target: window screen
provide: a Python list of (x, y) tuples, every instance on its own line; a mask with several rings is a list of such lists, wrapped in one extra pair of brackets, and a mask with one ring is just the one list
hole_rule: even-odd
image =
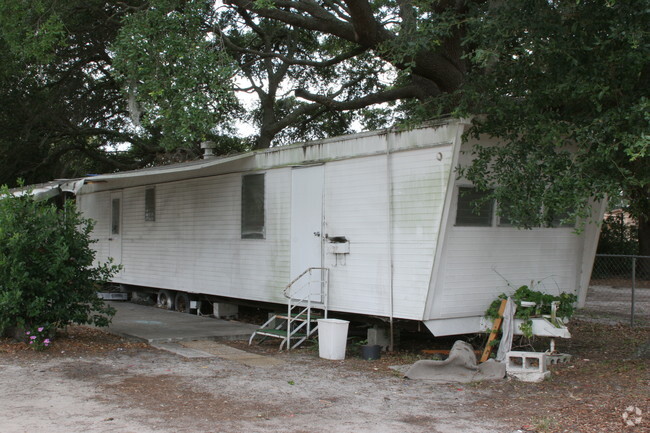
[(559, 214), (552, 216), (550, 224), (548, 224), (548, 227), (552, 227), (557, 228), (557, 227), (568, 228), (574, 228), (576, 223), (569, 219), (569, 213), (570, 212), (566, 211)]
[(120, 233), (120, 199), (115, 197), (112, 201), (111, 225), (111, 234), (116, 235)]
[(265, 236), (265, 200), (265, 179), (264, 174), (255, 174), (253, 175), (247, 175), (242, 177), (241, 225), (241, 238), (263, 239)]
[(506, 227), (512, 227), (513, 225), (508, 211), (512, 205), (510, 201), (502, 201), (498, 203), (498, 205), (500, 214), (498, 218), (498, 225)]
[(145, 191), (145, 221), (155, 221), (156, 215), (156, 201), (155, 188), (147, 188)]
[(488, 200), (477, 204), (476, 201), (486, 197), (489, 192), (484, 191), (480, 191), (475, 188), (469, 187), (460, 187), (457, 204), (456, 222), (455, 225), (460, 226), (492, 226), (493, 204), (494, 200)]

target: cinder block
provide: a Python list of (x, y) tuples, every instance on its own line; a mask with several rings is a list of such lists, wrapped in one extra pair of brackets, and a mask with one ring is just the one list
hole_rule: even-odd
[(382, 346), (382, 350), (386, 350), (390, 343), (390, 340), (388, 334), (388, 330), (385, 328), (381, 328), (377, 326), (372, 327), (374, 328), (368, 328), (367, 333), (367, 345), (378, 345)]
[(508, 375), (527, 382), (540, 382), (550, 376), (550, 371), (547, 370), (546, 354), (539, 352), (531, 352), (511, 351), (507, 353), (506, 362), (506, 371)]
[[(282, 321), (286, 326), (287, 320), (285, 319), (275, 318), (274, 320), (267, 324), (267, 327), (272, 328), (276, 328)], [(267, 316), (267, 319), (271, 319), (277, 315), (278, 313), (273, 312), (269, 312)]]
[(550, 354), (552, 355), (547, 355), (546, 359), (546, 363), (547, 367), (550, 365), (566, 363), (570, 362), (572, 355), (566, 354)]
[(232, 318), (236, 318), (238, 314), (238, 305), (232, 304), (213, 302), (213, 313), (216, 318), (228, 319)]

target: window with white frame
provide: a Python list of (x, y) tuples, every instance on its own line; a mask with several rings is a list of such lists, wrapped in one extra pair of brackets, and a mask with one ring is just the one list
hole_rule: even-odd
[(265, 178), (264, 174), (253, 174), (251, 175), (243, 175), (242, 180), (241, 209), (241, 237), (244, 239), (265, 239)]
[(550, 222), (548, 227), (559, 228), (557, 227), (566, 228), (575, 228), (575, 221), (572, 221), (569, 217), (569, 213), (570, 212), (566, 211), (559, 214), (555, 215), (550, 218)]
[(467, 226), (488, 227), (492, 226), (494, 207), (494, 200), (485, 200), (490, 191), (481, 191), (474, 187), (458, 187), (457, 208), (455, 226)]
[[(511, 218), (513, 209), (512, 202), (504, 201), (497, 203), (492, 199), (487, 198), (492, 191), (482, 191), (470, 186), (460, 186), (458, 189), (455, 226), (478, 227), (491, 227), (496, 219), (496, 225), (500, 227), (516, 227)], [(569, 212), (564, 212), (552, 215), (540, 210), (538, 212), (544, 213), (546, 224), (543, 225), (548, 228), (575, 228), (575, 220), (569, 219)]]
[(156, 191), (155, 187), (145, 189), (145, 213), (144, 217), (145, 221), (156, 221)]
[(121, 209), (120, 198), (113, 198), (111, 201), (111, 234), (116, 235), (120, 235)]
[(513, 224), (510, 218), (509, 212), (510, 206), (511, 208), (511, 203), (507, 201), (501, 201), (497, 203), (498, 209), (498, 218), (497, 222), (498, 226), (503, 227), (512, 227)]

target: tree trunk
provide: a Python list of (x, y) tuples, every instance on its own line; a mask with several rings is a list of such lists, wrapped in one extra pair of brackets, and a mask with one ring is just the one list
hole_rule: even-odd
[(256, 150), (261, 149), (265, 149), (270, 147), (274, 136), (269, 133), (266, 133), (262, 132), (258, 137), (255, 143), (254, 147)]

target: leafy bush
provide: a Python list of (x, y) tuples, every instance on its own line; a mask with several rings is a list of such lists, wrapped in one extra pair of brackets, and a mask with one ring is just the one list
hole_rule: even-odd
[[(556, 313), (558, 318), (570, 318), (575, 312), (576, 295), (563, 292), (558, 296), (556, 296), (533, 290), (526, 285), (518, 288), (511, 296), (504, 293), (500, 294), (491, 304), (485, 314), (485, 317), (494, 320), (499, 317), (498, 311), (502, 300), (506, 300), (510, 296), (517, 306), (514, 318), (523, 320), (520, 329), (525, 337), (532, 337), (532, 323), (531, 318), (546, 315), (551, 315), (551, 304), (554, 302), (560, 302)], [(522, 301), (527, 301), (536, 303), (534, 307), (526, 307), (522, 306)]]
[(31, 329), (38, 327), (55, 329), (71, 323), (107, 326), (116, 311), (97, 297), (97, 286), (108, 280), (119, 268), (109, 263), (94, 264), (94, 252), (90, 247), (93, 241), (89, 238), (94, 224), (89, 220), (82, 218), (72, 202), (68, 202), (60, 209), (51, 204), (35, 201), (30, 193), (17, 197), (11, 195), (5, 186), (0, 191), (0, 334), (12, 327)]

